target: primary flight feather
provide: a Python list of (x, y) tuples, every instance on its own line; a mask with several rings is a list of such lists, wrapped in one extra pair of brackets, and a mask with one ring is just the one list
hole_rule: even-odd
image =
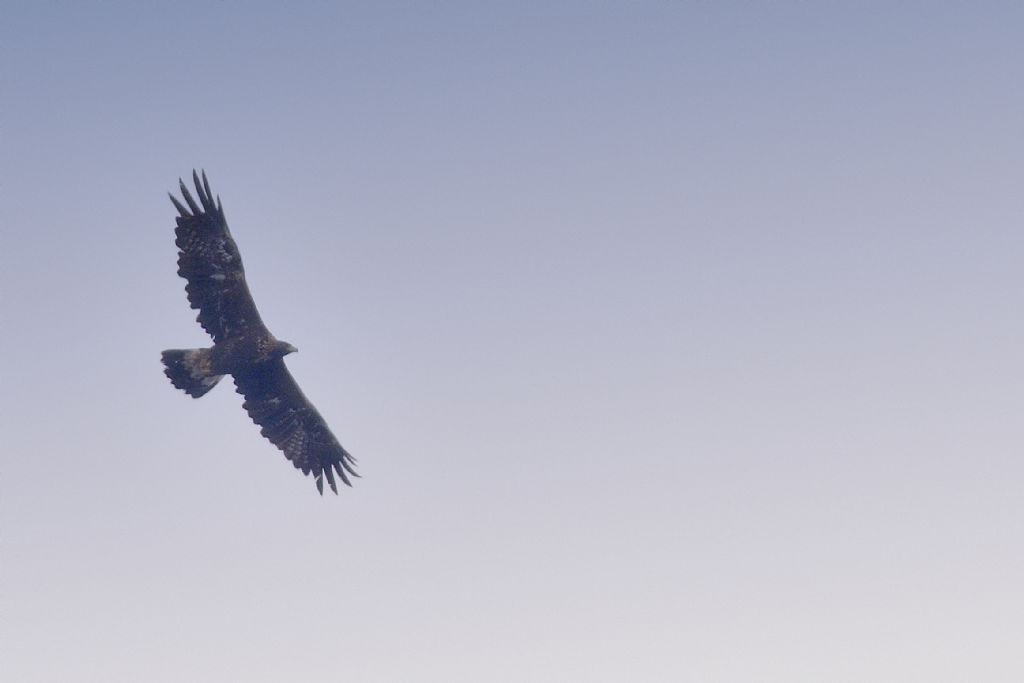
[(198, 310), (197, 320), (214, 340), (211, 348), (166, 350), (161, 353), (165, 373), (175, 386), (197, 399), (211, 390), (224, 375), (232, 375), (237, 391), (245, 397), (243, 406), (254, 422), (261, 427), (261, 434), (281, 450), (297, 469), (314, 477), (318, 491), (323, 494), (323, 479), (337, 493), (335, 474), (347, 485), (351, 485), (349, 476), (359, 476), (353, 469), (355, 460), (338, 442), (319, 413), (304, 395), (284, 364), (284, 356), (298, 349), (275, 338), (263, 323), (247, 286), (240, 254), (228, 228), (219, 196), (214, 200), (204, 171), (201, 177), (193, 170), (193, 178), (198, 204), (182, 180), (179, 184), (184, 204), (172, 194), (170, 198), (179, 213), (175, 233), (178, 250), (178, 274), (187, 281), (186, 290), (191, 308)]

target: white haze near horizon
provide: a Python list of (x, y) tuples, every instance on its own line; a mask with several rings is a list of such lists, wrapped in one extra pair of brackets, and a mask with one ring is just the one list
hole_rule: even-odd
[[(1024, 464), (1024, 269), (1023, 9), (1013, 3), (293, 3), (7, 3), (0, 29), (0, 189), (5, 266), (0, 273), (5, 391), (0, 392), (0, 677), (7, 681), (459, 681), (618, 682), (1022, 681)], [(323, 498), (257, 432), (227, 383), (198, 402), (173, 389), (160, 373), (159, 350), (207, 344), (174, 271), (173, 210), (165, 194), (195, 167), (205, 168), (225, 207), (263, 317), (274, 333), (300, 347), (288, 366), (360, 465), (356, 487)]]

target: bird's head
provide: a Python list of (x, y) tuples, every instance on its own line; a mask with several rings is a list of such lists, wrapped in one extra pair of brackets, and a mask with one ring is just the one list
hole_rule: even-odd
[(295, 353), (299, 350), (289, 343), (279, 340), (275, 340), (274, 344), (271, 350), (271, 357), (280, 358), (291, 353)]

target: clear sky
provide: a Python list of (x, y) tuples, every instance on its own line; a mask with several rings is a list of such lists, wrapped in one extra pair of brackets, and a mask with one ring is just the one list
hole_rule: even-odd
[[(6, 2), (0, 27), (0, 192), (3, 389), (0, 393), (0, 678), (21, 683), (64, 681), (652, 682), (1021, 681), (1024, 677), (1024, 420), (1024, 91), (1023, 8), (1017, 3), (656, 2), (420, 3)], [(301, 351), (287, 363), (360, 467), (356, 487), (322, 498), (257, 431), (227, 382), (198, 402), (173, 389), (160, 370), (161, 349), (206, 345), (176, 274), (170, 190), (195, 167), (205, 168), (224, 205), (264, 321)]]

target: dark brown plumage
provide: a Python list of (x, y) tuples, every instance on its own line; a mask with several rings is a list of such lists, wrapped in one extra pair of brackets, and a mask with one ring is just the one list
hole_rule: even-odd
[(336, 494), (335, 473), (346, 485), (352, 485), (348, 476), (359, 476), (353, 469), (355, 460), (338, 442), (319, 413), (304, 395), (284, 364), (283, 356), (296, 351), (294, 347), (275, 338), (262, 322), (246, 283), (240, 254), (228, 228), (219, 196), (215, 204), (205, 173), (201, 177), (193, 171), (198, 204), (182, 181), (178, 181), (185, 205), (171, 194), (170, 199), (180, 214), (176, 219), (176, 244), (179, 249), (178, 274), (187, 280), (186, 290), (191, 308), (198, 309), (197, 320), (213, 339), (213, 347), (204, 349), (168, 350), (162, 352), (165, 373), (176, 387), (197, 398), (211, 390), (225, 374), (232, 375), (237, 391), (245, 397), (243, 406), (255, 423), (261, 427), (261, 434), (282, 450), (295, 467), (314, 476), (318, 490), (322, 495), (324, 477)]

